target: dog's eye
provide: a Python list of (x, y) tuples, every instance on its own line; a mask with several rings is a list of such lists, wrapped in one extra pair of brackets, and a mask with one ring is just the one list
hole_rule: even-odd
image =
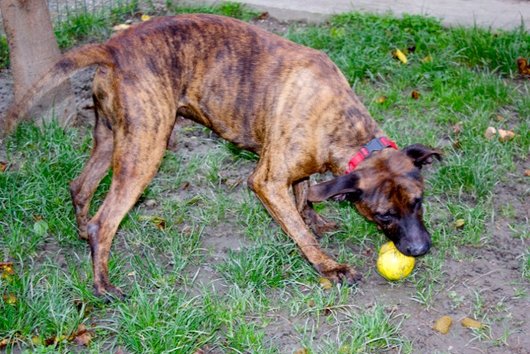
[(388, 212), (384, 213), (379, 213), (375, 214), (375, 218), (380, 222), (385, 223), (389, 223), (393, 221), (396, 217), (397, 216), (393, 213), (391, 212)]
[(422, 202), (422, 198), (420, 197), (421, 198), (416, 198), (413, 203), (412, 205), (414, 210), (416, 210), (420, 208), (421, 208)]

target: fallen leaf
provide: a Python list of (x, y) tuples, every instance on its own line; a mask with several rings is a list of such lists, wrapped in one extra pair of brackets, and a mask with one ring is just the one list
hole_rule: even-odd
[(454, 227), (458, 229), (462, 228), (465, 224), (465, 220), (463, 219), (458, 219), (453, 223)]
[(525, 169), (524, 174), (526, 177), (530, 177), (530, 169)]
[(461, 320), (461, 325), (464, 327), (468, 328), (472, 328), (477, 329), (482, 327), (482, 323), (473, 319), (466, 317)]
[(143, 204), (147, 207), (150, 208), (152, 208), (156, 206), (157, 205), (157, 201), (154, 199), (149, 199), (145, 200)]
[(403, 64), (407, 64), (408, 61), (406, 56), (401, 50), (397, 49), (396, 48), (393, 52), (393, 56), (400, 60)]
[(46, 346), (48, 346), (56, 344), (56, 338), (55, 336), (51, 336), (51, 337), (44, 339), (42, 343)]
[(148, 221), (154, 224), (155, 227), (160, 230), (164, 230), (166, 226), (166, 221), (164, 218), (157, 216), (145, 215), (141, 215), (137, 218), (141, 221)]
[(433, 61), (433, 59), (431, 55), (428, 55), (422, 59), (421, 60), (422, 63), (429, 63)]
[(144, 13), (141, 17), (141, 21), (145, 22), (146, 21), (150, 20), (151, 18), (149, 15), (145, 14)]
[(3, 161), (0, 161), (0, 172), (4, 172), (7, 168), (7, 162)]
[(497, 130), (499, 137), (499, 141), (504, 142), (510, 141), (511, 140), (515, 137), (515, 133), (513, 131), (507, 130), (499, 129)]
[(38, 336), (32, 336), (31, 340), (33, 345), (37, 346), (42, 345), (42, 339)]
[(116, 32), (124, 30), (129, 28), (132, 25), (126, 24), (118, 24), (120, 25), (116, 25), (112, 27), (113, 31), (117, 31)]
[(319, 279), (319, 283), (321, 287), (325, 290), (328, 290), (332, 288), (333, 286), (332, 282), (329, 279), (324, 277), (320, 277)]
[(519, 74), (525, 76), (530, 75), (530, 67), (526, 58), (523, 58), (521, 57), (517, 59), (517, 63), (518, 69)]
[(160, 217), (154, 217), (152, 220), (152, 221), (156, 228), (160, 230), (164, 230), (166, 226), (166, 220)]
[(433, 329), (437, 331), (442, 334), (447, 334), (452, 324), (452, 319), (451, 317), (446, 315), (441, 317), (437, 320), (436, 321), (433, 327)]
[(257, 16), (256, 19), (259, 20), (264, 20), (269, 18), (269, 13), (267, 12), (263, 12)]
[(504, 121), (505, 119), (503, 116), (498, 114), (497, 116), (496, 114), (496, 120), (500, 122)]
[(418, 100), (419, 99), (421, 95), (417, 90), (413, 90), (411, 94), (411, 97), (416, 100)]
[(3, 299), (5, 303), (11, 305), (15, 305), (17, 301), (17, 299), (15, 295), (13, 294), (8, 294), (3, 296)]
[(387, 98), (386, 96), (381, 96), (376, 99), (376, 103), (381, 104), (385, 102), (386, 102)]
[(486, 139), (490, 140), (494, 138), (497, 133), (497, 130), (493, 127), (488, 127), (485, 132), (484, 135), (486, 138)]
[(13, 277), (15, 273), (12, 262), (0, 262), (0, 277), (7, 280)]
[(92, 335), (89, 331), (85, 331), (85, 332), (76, 336), (73, 341), (76, 344), (82, 346), (88, 346), (90, 342), (92, 339)]
[(8, 339), (1, 339), (0, 342), (0, 349), (4, 349), (9, 343)]
[(309, 352), (307, 348), (300, 348), (296, 350), (295, 349), (294, 354), (308, 354)]

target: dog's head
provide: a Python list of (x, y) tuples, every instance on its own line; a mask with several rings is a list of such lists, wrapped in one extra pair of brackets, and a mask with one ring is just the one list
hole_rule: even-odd
[(341, 200), (348, 200), (354, 203), (358, 211), (369, 220), (375, 222), (378, 226), (403, 254), (411, 256), (418, 256), (427, 253), (431, 244), (431, 238), (423, 223), (422, 214), (423, 181), (420, 171), (423, 166), (432, 162), (433, 158), (441, 159), (441, 154), (437, 151), (416, 143), (401, 150), (387, 149), (375, 153), (359, 165), (357, 169), (352, 172), (325, 182), (311, 186), (308, 195), (308, 201), (316, 202), (331, 198)]

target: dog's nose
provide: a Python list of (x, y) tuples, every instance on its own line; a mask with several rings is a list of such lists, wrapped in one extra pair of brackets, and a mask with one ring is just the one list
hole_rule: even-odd
[(420, 256), (425, 254), (429, 251), (430, 247), (430, 243), (426, 242), (426, 243), (413, 244), (407, 247), (407, 253), (411, 256)]

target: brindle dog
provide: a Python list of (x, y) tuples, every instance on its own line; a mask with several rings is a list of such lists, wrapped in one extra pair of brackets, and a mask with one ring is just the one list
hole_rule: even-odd
[[(208, 15), (183, 15), (154, 19), (134, 26), (117, 34), (103, 44), (85, 46), (67, 53), (7, 116), (7, 130), (45, 90), (83, 67), (98, 64), (93, 86), (96, 115), (93, 149), (89, 160), (81, 174), (70, 186), (80, 237), (89, 241), (93, 263), (95, 294), (122, 297), (122, 292), (110, 283), (107, 266), (112, 241), (120, 223), (157, 172), (177, 116), (188, 118), (203, 125), (240, 147), (258, 153), (261, 158), (247, 183), (281, 227), (296, 243), (304, 255), (322, 275), (335, 281), (351, 283), (359, 279), (359, 274), (350, 266), (338, 263), (322, 250), (309, 226), (318, 231), (325, 231), (335, 226), (315, 213), (310, 204), (333, 197), (350, 200), (367, 219), (374, 221), (404, 254), (416, 256), (426, 253), (430, 246), (430, 236), (422, 222), (422, 205), (423, 183), (419, 169), (440, 153), (421, 145), (413, 145), (400, 150), (387, 148), (380, 140), (384, 135), (338, 69), (324, 53), (298, 45), (255, 27), (233, 19)], [(110, 167), (113, 171), (112, 183), (103, 203), (93, 218), (88, 217), (89, 203), (99, 183)], [(309, 187), (309, 175), (331, 171), (337, 178)], [(365, 159), (357, 159), (358, 166), (347, 174), (350, 158), (361, 153)], [(379, 142), (379, 149), (367, 149), (362, 146)]]

